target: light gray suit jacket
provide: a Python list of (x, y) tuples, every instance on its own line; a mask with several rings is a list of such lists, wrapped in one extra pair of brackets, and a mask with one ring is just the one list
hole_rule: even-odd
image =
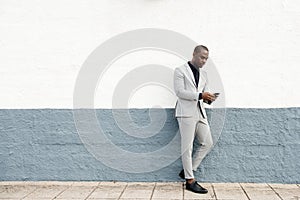
[[(174, 74), (174, 88), (176, 95), (178, 98), (175, 109), (175, 117), (190, 117), (197, 116), (198, 112), (197, 109), (199, 109), (197, 104), (198, 104), (199, 93), (209, 92), (207, 75), (206, 72), (200, 69), (200, 75), (199, 79), (198, 88), (197, 88), (194, 77), (193, 73), (188, 64), (189, 63), (185, 63), (185, 64), (181, 66), (176, 68)], [(201, 98), (200, 103), (200, 108), (205, 118), (207, 117), (203, 104), (203, 100)]]

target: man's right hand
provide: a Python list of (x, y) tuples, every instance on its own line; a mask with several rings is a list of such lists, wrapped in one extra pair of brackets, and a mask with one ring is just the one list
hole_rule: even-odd
[(205, 102), (205, 99), (207, 101), (211, 101), (211, 102), (215, 101), (216, 97), (215, 95), (208, 92), (203, 92), (202, 94), (202, 98)]

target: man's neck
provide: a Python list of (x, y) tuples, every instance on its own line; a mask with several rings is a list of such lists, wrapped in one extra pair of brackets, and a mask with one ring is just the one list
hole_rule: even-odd
[(196, 65), (192, 62), (194, 61), (189, 61), (189, 62), (195, 69), (199, 71), (199, 68), (195, 66)]

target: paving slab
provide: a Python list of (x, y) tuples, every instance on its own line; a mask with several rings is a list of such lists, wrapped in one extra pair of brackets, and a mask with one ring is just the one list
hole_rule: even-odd
[(154, 191), (155, 185), (157, 184), (153, 183), (128, 183), (128, 184), (126, 188), (122, 194), (120, 198), (121, 199), (136, 199), (134, 198), (143, 199), (149, 199), (151, 198)]
[(277, 194), (279, 196), (283, 199), (286, 200), (284, 199), (300, 200), (300, 188), (295, 184), (269, 184), (269, 185)]
[(223, 199), (240, 200), (248, 200), (248, 198), (247, 196), (241, 187), (240, 184), (236, 183), (212, 183), (212, 185), (216, 194), (216, 198), (219, 199)]
[(52, 199), (56, 197), (71, 186), (67, 185), (40, 185), (42, 186), (37, 186), (36, 190), (35, 190), (24, 198), (24, 200), (39, 199)]
[(131, 189), (142, 190), (146, 190), (150, 189), (151, 190), (155, 187), (156, 183), (154, 182), (129, 182), (127, 185), (127, 186), (126, 190)]
[(240, 183), (241, 186), (247, 194), (250, 199), (253, 200), (281, 200), (281, 199), (273, 190), (268, 184), (264, 183)]
[(33, 200), (52, 200), (57, 199), (62, 200), (66, 199), (71, 200), (93, 200), (166, 200), (193, 200), (197, 199), (202, 200), (236, 200), (234, 199), (242, 200), (247, 199), (256, 200), (300, 200), (300, 188), (298, 184), (283, 184), (251, 183), (200, 183), (203, 187), (207, 188), (209, 192), (206, 194), (197, 194), (186, 190), (184, 182), (128, 182), (108, 182), (86, 181), (69, 182), (49, 181), (26, 182), (16, 181), (4, 181), (0, 183), (0, 200), (5, 199), (10, 200), (14, 199)]
[(92, 200), (101, 199), (119, 199), (122, 194), (127, 186), (128, 183), (122, 182), (100, 182), (96, 189), (93, 191), (87, 199), (94, 199)]
[(11, 185), (1, 185), (0, 190), (1, 191), (0, 195), (0, 199), (20, 199), (25, 197), (31, 193), (35, 190), (36, 190), (36, 186), (26, 185), (19, 184), (15, 185), (13, 184)]
[(296, 184), (281, 184), (275, 183), (277, 184), (271, 183), (267, 185), (271, 186), (270, 187), (274, 188), (278, 188), (285, 189), (283, 188), (289, 189), (294, 188), (292, 189), (296, 189), (300, 187)]
[(72, 186), (97, 186), (102, 182), (94, 181), (83, 181), (77, 182), (78, 181), (74, 182), (73, 182)]
[(152, 199), (183, 199), (183, 183), (181, 182), (159, 182), (158, 184), (157, 182), (152, 196)]
[(69, 187), (56, 197), (56, 199), (85, 199), (95, 190), (97, 186), (87, 185), (79, 185), (79, 186), (75, 184), (76, 185), (72, 185)]

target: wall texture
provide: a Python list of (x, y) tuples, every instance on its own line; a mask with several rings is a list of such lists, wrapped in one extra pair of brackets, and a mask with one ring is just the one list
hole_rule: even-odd
[[(0, 114), (0, 130), (1, 134), (0, 149), (0, 180), (89, 180), (148, 181), (179, 181), (178, 173), (181, 169), (181, 162), (179, 158), (169, 166), (153, 172), (133, 174), (119, 171), (106, 166), (90, 154), (82, 143), (76, 130), (71, 109), (1, 109)], [(195, 175), (202, 181), (217, 182), (262, 182), (299, 183), (300, 177), (300, 164), (299, 160), (300, 150), (299, 136), (300, 128), (300, 108), (264, 109), (249, 109), (227, 108), (226, 113), (226, 119), (222, 133), (215, 147), (205, 159)], [(172, 139), (178, 128), (176, 121), (173, 116), (174, 109), (167, 109), (167, 121), (159, 133), (154, 136), (145, 139), (135, 138), (126, 134), (118, 128), (113, 119), (111, 109), (100, 109), (96, 111), (99, 120), (106, 134), (112, 142), (121, 148), (134, 152), (146, 151), (152, 151), (165, 145)], [(137, 124), (142, 125), (149, 123), (148, 109), (132, 109), (131, 114), (133, 119)], [(112, 160), (116, 156), (112, 151), (109, 156)], [(209, 117), (213, 110), (208, 110)], [(157, 161), (164, 159), (164, 154)], [(121, 164), (126, 165), (126, 159)], [(116, 110), (117, 114), (123, 110)]]
[[(181, 168), (181, 162), (179, 158), (169, 166), (153, 172), (138, 174), (128, 173), (110, 168), (90, 154), (77, 132), (73, 118), (74, 100), (74, 90), (79, 73), (91, 52), (114, 36), (134, 30), (147, 28), (172, 30), (210, 48), (210, 56), (209, 61), (214, 64), (221, 79), (227, 109), (225, 124), (220, 138), (214, 149), (204, 161), (196, 175), (203, 181), (222, 182), (226, 181), (299, 183), (300, 113), (299, 73), (300, 53), (300, 0), (228, 0), (224, 1), (210, 0), (130, 0), (94, 0), (28, 0), (24, 1), (12, 0), (0, 0), (0, 138), (0, 180), (111, 180), (134, 181), (170, 181), (179, 180), (177, 175)], [(180, 65), (192, 56), (192, 47), (184, 57), (165, 52), (152, 50), (136, 51), (116, 59), (99, 80), (98, 86), (94, 92), (94, 101), (99, 121), (107, 137), (118, 147), (134, 152), (150, 152), (161, 148), (170, 142), (178, 128), (171, 109), (167, 109), (167, 121), (159, 132), (151, 137), (142, 139), (127, 135), (116, 124), (111, 113), (112, 108), (113, 95), (122, 78), (138, 67), (150, 64), (166, 66), (171, 70)], [(149, 123), (148, 108), (173, 108), (176, 98), (171, 90), (156, 84), (142, 85), (134, 88), (125, 108), (130, 110), (134, 124), (143, 126)], [(119, 162), (117, 153), (112, 151), (106, 156)], [(127, 166), (129, 161), (121, 159), (122, 165)], [(163, 162), (165, 158), (163, 153), (157, 161)], [(144, 163), (142, 159), (137, 161), (137, 165), (154, 163)], [(157, 109), (154, 114), (158, 117), (161, 110)], [(83, 120), (89, 128), (89, 119)], [(177, 45), (181, 50), (182, 44), (179, 40)], [(147, 75), (152, 78), (159, 72)], [(105, 146), (107, 142), (95, 141)], [(217, 128), (212, 122), (212, 131)], [(113, 110), (120, 114), (124, 110)], [(134, 128), (129, 131), (140, 131)]]
[[(77, 75), (82, 65), (93, 50), (113, 36), (136, 29), (147, 28), (155, 28), (172, 30), (188, 37), (200, 44), (209, 46), (211, 59), (215, 64), (222, 79), (226, 95), (226, 101), (227, 107), (251, 108), (267, 108), (300, 107), (300, 95), (296, 88), (300, 85), (298, 76), (300, 59), (299, 55), (300, 47), (300, 0), (245, 0), (241, 1), (231, 0), (222, 1), (190, 0), (186, 1), (174, 0), (130, 0), (115, 0), (113, 4), (108, 0), (46, 0), (42, 1), (30, 0), (23, 1), (1, 0), (0, 5), (0, 71), (2, 76), (0, 80), (0, 93), (5, 94), (5, 98), (0, 98), (0, 108), (24, 108), (28, 109), (37, 108), (72, 108), (73, 91)], [(159, 52), (137, 52), (118, 60), (103, 77), (101, 87), (98, 88), (102, 95), (95, 100), (96, 108), (111, 108), (111, 101), (113, 90), (121, 77), (132, 69), (145, 64), (159, 64), (173, 68), (181, 65), (184, 61), (175, 56)], [(130, 108), (150, 108), (153, 104), (151, 97), (158, 91), (141, 93), (144, 98), (133, 98)], [(175, 105), (173, 99), (159, 98), (169, 92), (163, 91), (158, 98), (161, 102), (166, 101), (162, 106), (171, 108)], [(192, 55), (192, 49), (187, 54)], [(112, 73), (115, 79), (111, 79)]]

